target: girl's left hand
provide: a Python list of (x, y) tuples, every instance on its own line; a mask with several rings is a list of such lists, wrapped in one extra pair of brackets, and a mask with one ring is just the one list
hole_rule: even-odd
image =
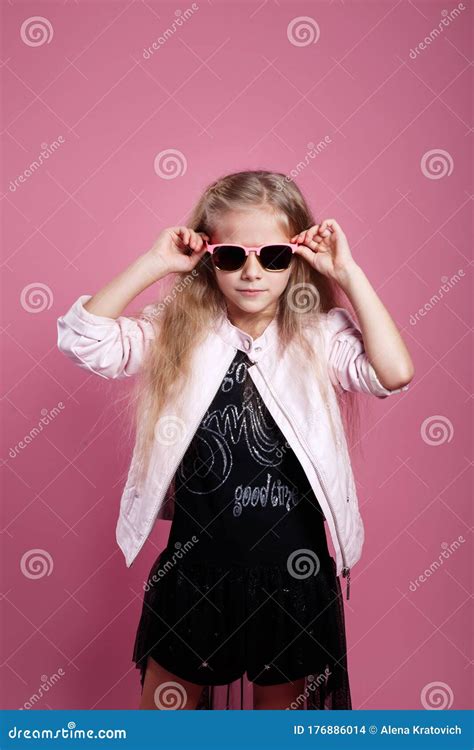
[(315, 225), (291, 238), (290, 242), (301, 244), (296, 253), (301, 255), (309, 264), (319, 272), (337, 281), (343, 281), (351, 267), (356, 265), (350, 250), (347, 239), (340, 225), (333, 219), (326, 219), (320, 224)]

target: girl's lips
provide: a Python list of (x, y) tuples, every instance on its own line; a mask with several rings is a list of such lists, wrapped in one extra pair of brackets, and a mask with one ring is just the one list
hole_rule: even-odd
[(259, 289), (257, 290), (237, 290), (239, 293), (247, 296), (251, 296), (259, 294), (264, 292), (266, 290)]

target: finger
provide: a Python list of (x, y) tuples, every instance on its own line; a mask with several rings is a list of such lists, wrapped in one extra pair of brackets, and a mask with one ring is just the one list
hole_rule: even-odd
[(189, 240), (190, 231), (189, 230), (186, 226), (182, 226), (184, 227), (181, 227), (181, 233), (184, 240), (185, 238), (188, 240)]
[(203, 251), (205, 247), (204, 241), (200, 235), (195, 230), (186, 228), (189, 238), (187, 241), (186, 237), (187, 237), (186, 233), (183, 233), (183, 240), (187, 246), (191, 249), (191, 253), (188, 252), (189, 256), (194, 253), (199, 253)]
[(304, 243), (308, 239), (313, 236), (318, 231), (320, 224), (316, 224), (309, 228), (293, 236), (291, 239), (292, 242), (297, 243), (299, 242)]
[(339, 232), (343, 233), (342, 229), (338, 223), (335, 219), (330, 218), (323, 221), (320, 228), (320, 233), (327, 237), (333, 232)]
[(199, 244), (200, 243), (205, 244), (205, 242), (210, 240), (209, 236), (207, 234), (203, 233), (196, 233), (196, 236)]
[(175, 228), (176, 233), (178, 237), (178, 244), (185, 245), (187, 245), (189, 241), (189, 230), (184, 226), (179, 226)]
[(200, 233), (195, 233), (195, 249), (198, 251), (202, 251), (205, 247), (205, 239), (207, 235), (202, 236)]
[(199, 247), (201, 242), (201, 238), (199, 236), (194, 230), (190, 230), (190, 238), (189, 243), (190, 247), (194, 250), (198, 248)]
[(310, 248), (312, 253), (323, 252), (327, 249), (325, 242), (320, 238), (316, 237), (316, 238), (306, 241), (305, 246)]
[(295, 253), (300, 255), (311, 264), (313, 263), (314, 255), (315, 255), (313, 251), (304, 245), (302, 244), (296, 249)]
[(182, 225), (175, 227), (176, 234), (177, 233), (180, 237), (180, 238), (184, 240), (185, 237), (187, 232), (189, 231), (187, 227)]
[(313, 229), (315, 230), (308, 231), (306, 237), (305, 244), (308, 245), (312, 246), (316, 244), (322, 240), (322, 238), (319, 234), (317, 230)]

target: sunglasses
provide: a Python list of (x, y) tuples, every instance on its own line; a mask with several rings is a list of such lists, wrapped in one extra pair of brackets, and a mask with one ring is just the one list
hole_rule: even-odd
[(250, 252), (255, 252), (259, 262), (263, 269), (270, 272), (278, 272), (288, 269), (292, 259), (292, 257), (298, 246), (296, 243), (278, 243), (265, 245), (254, 247), (235, 244), (206, 244), (206, 250), (211, 253), (214, 265), (218, 270), (227, 271), (236, 271), (243, 267)]

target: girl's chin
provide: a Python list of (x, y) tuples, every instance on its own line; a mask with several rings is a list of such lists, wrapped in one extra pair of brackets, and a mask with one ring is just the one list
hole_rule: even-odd
[(267, 308), (269, 304), (268, 300), (264, 300), (259, 294), (260, 299), (254, 298), (240, 298), (237, 302), (235, 299), (234, 303), (240, 310), (247, 311), (258, 312)]

